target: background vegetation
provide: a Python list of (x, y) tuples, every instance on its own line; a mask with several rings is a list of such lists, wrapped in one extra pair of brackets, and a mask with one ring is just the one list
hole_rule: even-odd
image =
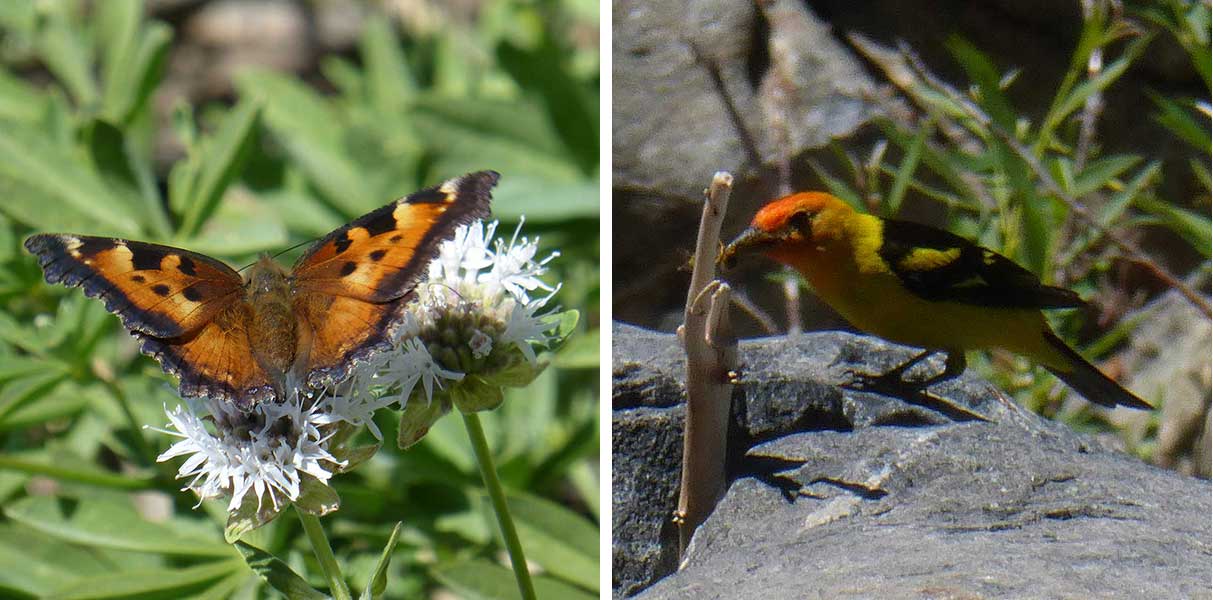
[[(379, 4), (350, 3), (359, 27), (353, 45), (307, 58), (293, 73), (245, 64), (217, 92), (191, 103), (166, 82), (198, 82), (204, 75), (178, 60), (194, 19), (209, 6), (194, 2), (150, 20), (139, 0), (0, 2), (0, 449), (0, 595), (7, 597), (260, 597), (268, 590), (233, 547), (223, 544), (224, 506), (177, 492), (176, 465), (154, 462), (172, 439), (142, 427), (164, 424), (164, 407), (178, 401), (170, 381), (95, 299), (43, 282), (37, 264), (19, 248), (27, 234), (46, 231), (109, 235), (171, 244), (211, 254), (237, 266), (320, 236), (360, 214), (416, 189), (471, 170), (495, 169), (504, 175), (492, 206), (506, 236), (525, 213), (524, 234), (542, 238), (541, 255), (559, 249), (549, 280), (564, 282), (555, 302), (582, 312), (580, 329), (533, 386), (508, 393), (504, 407), (483, 417), (529, 558), (543, 573), (536, 582), (541, 597), (597, 597), (598, 579), (598, 129), (597, 3), (577, 0), (535, 3), (519, 0), (463, 7), (467, 14), (430, 12), (425, 20)], [(516, 597), (465, 434), (457, 418), (441, 420), (420, 445), (402, 453), (389, 442), (372, 460), (334, 482), (343, 507), (323, 520), (352, 587), (361, 591), (396, 520), (405, 523), (389, 572), (387, 598), (414, 598), (449, 590), (466, 597)], [(275, 554), (321, 589), (323, 579), (295, 520), (286, 517), (254, 533), (248, 541)], [(393, 440), (398, 415), (382, 414), (377, 424)]]

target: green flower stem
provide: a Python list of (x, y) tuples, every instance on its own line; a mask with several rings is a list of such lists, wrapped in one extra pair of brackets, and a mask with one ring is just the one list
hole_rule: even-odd
[(506, 502), (504, 491), (497, 476), (483, 428), (477, 414), (459, 412), (462, 416), (477, 459), (482, 478), (491, 500), (511, 561), (520, 592), (523, 600), (535, 600), (536, 596), (522, 547), (519, 541), (515, 527)]
[(329, 582), (330, 592), (335, 600), (352, 600), (351, 594), (344, 581), (337, 561), (317, 516), (300, 509), (296, 505), (295, 510), (303, 525), (305, 532), (311, 543), (321, 568)]

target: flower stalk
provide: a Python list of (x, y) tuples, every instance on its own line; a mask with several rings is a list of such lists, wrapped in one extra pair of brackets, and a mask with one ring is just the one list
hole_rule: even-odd
[(346, 585), (338, 563), (317, 516), (297, 507), (295, 511), (298, 515), (321, 568), (329, 583), (330, 591), (335, 600), (352, 600), (351, 593)]
[(477, 413), (461, 413), (477, 460), (482, 477), (493, 507), (512, 566), (521, 596), (525, 600), (534, 600), (536, 596), (523, 550), (507, 504), (503, 488), (497, 475), (488, 444)]

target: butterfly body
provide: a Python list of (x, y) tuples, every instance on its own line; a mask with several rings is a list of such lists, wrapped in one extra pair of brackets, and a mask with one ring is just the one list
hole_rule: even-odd
[(142, 242), (67, 234), (41, 234), (30, 237), (24, 246), (38, 258), (48, 282), (82, 287), (87, 295), (100, 298), (142, 344), (141, 351), (156, 358), (167, 372), (179, 376), (181, 396), (226, 399), (246, 408), (256, 402), (272, 400), (301, 387), (322, 387), (343, 379), (354, 364), (389, 345), (407, 303), (441, 242), (451, 237), (459, 225), (487, 216), (491, 189), (499, 177), (492, 171), (468, 174), (398, 200), (333, 231), (309, 248), (289, 271), (265, 255), (243, 277), (219, 260), (186, 250)]

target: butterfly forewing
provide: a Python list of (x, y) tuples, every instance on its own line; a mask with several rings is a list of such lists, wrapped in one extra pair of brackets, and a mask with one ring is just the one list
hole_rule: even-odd
[(384, 347), (401, 315), (410, 293), (424, 276), (429, 262), (437, 252), (439, 244), (452, 236), (457, 227), (488, 214), (491, 189), (498, 180), (498, 173), (488, 171), (469, 174), (413, 194), (361, 217), (329, 234), (300, 258), (292, 273), (296, 310), (313, 329), (308, 366), (309, 382), (319, 385), (342, 379), (353, 362)]
[(108, 310), (118, 315), (127, 329), (162, 338), (178, 337), (197, 330), (240, 297), (242, 282), (240, 275), (223, 263), (204, 255), (162, 245), (109, 238), (60, 234), (40, 234), (26, 240), (25, 247), (37, 257), (48, 282), (82, 287), (86, 295), (102, 299)]

